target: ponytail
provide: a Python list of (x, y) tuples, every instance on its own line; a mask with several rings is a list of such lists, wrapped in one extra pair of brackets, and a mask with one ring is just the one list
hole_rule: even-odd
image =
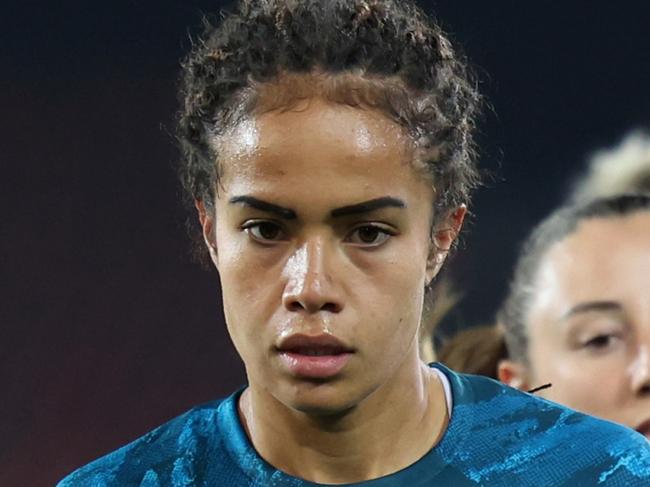
[(498, 325), (487, 325), (485, 326), (477, 326), (460, 331), (444, 342), (437, 354), (437, 359), (454, 370), (460, 372), (487, 376), (497, 379), (499, 362), (508, 357), (504, 329)]
[(508, 357), (504, 328), (500, 325), (486, 326), (477, 326), (463, 330), (447, 339), (443, 339), (441, 347), (435, 346), (434, 337), (443, 318), (456, 306), (460, 299), (460, 294), (454, 290), (448, 279), (440, 279), (427, 292), (419, 338), (420, 356), (426, 363), (440, 361), (456, 371), (461, 372), (488, 376), (496, 379), (499, 362)]

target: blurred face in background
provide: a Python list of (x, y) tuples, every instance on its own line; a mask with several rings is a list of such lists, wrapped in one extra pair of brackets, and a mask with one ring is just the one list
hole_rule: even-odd
[(535, 287), (537, 291), (528, 315), (529, 361), (522, 374), (525, 388), (551, 382), (553, 386), (539, 393), (546, 398), (586, 413), (626, 425), (650, 437), (650, 211), (638, 211), (628, 215), (587, 219), (580, 222), (574, 232), (550, 248), (540, 266)]

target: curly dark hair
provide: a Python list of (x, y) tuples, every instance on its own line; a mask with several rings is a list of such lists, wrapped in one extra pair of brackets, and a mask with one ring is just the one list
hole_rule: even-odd
[(420, 162), (433, 178), (436, 192), (434, 216), (446, 215), (450, 209), (469, 202), (471, 190), (479, 183), (475, 161), (473, 131), (481, 100), (464, 57), (456, 52), (438, 25), (410, 0), (241, 0), (231, 13), (223, 14), (219, 22), (205, 21), (205, 29), (184, 61), (180, 91), (182, 104), (177, 127), (182, 156), (180, 178), (189, 204), (198, 199), (210, 207), (213, 203), (222, 170), (214, 139), (257, 110), (261, 87), (278, 82), (283, 76), (319, 74), (329, 80), (339, 78), (335, 88), (323, 88), (325, 95), (337, 102), (378, 109), (409, 130), (418, 149)]

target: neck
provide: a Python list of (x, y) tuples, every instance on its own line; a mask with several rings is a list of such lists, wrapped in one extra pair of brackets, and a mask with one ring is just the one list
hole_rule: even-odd
[(286, 406), (262, 388), (252, 384), (242, 395), (240, 401), (240, 416), (248, 435), (259, 454), (272, 465), (288, 474), (314, 482), (334, 484), (359, 482), (391, 474), (414, 463), (428, 452), (439, 440), (446, 429), (448, 417), (443, 387), (437, 375), (418, 359), (417, 353), (413, 359), (408, 359), (392, 378), (352, 408), (343, 413), (325, 416), (309, 415)]

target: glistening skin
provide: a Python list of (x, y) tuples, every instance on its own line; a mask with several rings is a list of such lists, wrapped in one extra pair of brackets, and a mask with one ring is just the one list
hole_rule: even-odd
[[(242, 421), (257, 451), (270, 463), (287, 473), (318, 482), (350, 482), (379, 477), (400, 470), (428, 452), (440, 440), (447, 418), (443, 389), (436, 375), (418, 358), (418, 330), (426, 284), (437, 274), (466, 214), (462, 206), (437, 222), (432, 231), (434, 191), (429, 177), (413, 165), (413, 142), (403, 128), (374, 110), (336, 104), (315, 98), (294, 109), (259, 114), (218, 141), (223, 175), (213, 207), (197, 202), (204, 237), (221, 280), (226, 321), (231, 338), (244, 363), (249, 384), (238, 404)], [(383, 431), (382, 436), (368, 435), (368, 431)]]

